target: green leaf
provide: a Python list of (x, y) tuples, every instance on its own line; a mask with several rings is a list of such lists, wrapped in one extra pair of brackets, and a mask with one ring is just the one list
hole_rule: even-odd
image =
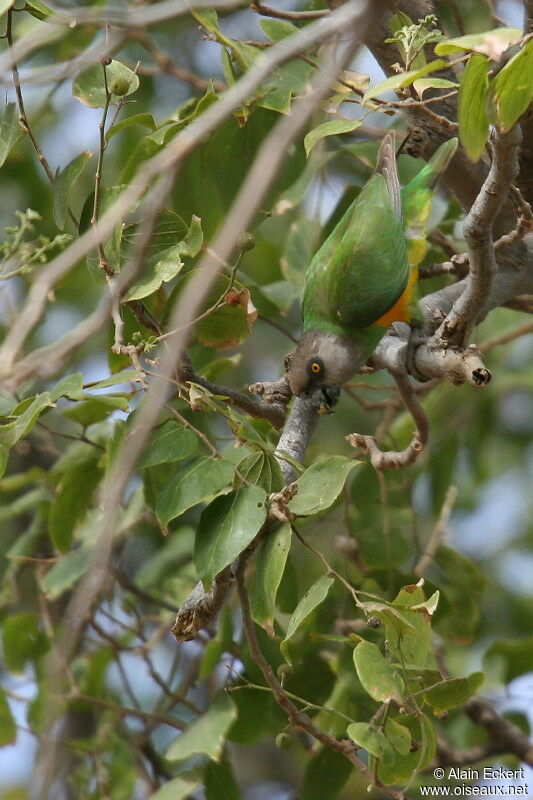
[(109, 377), (95, 383), (90, 383), (90, 389), (94, 391), (97, 390), (131, 382), (138, 378), (138, 373), (136, 369), (127, 368), (111, 374)]
[(39, 0), (26, 0), (24, 7), (32, 16), (39, 20), (43, 20), (52, 15), (53, 13), (57, 17), (59, 13), (59, 10), (53, 11), (47, 6)]
[(499, 673), (498, 677), (506, 684), (523, 674), (530, 672), (533, 661), (533, 636), (525, 636), (521, 638), (500, 640), (493, 643), (486, 652), (483, 660), (487, 668), (499, 667)]
[(352, 132), (362, 124), (362, 120), (348, 120), (336, 119), (324, 123), (318, 126), (307, 133), (304, 139), (304, 146), (307, 157), (313, 148), (319, 141), (328, 136)]
[(384, 657), (376, 645), (367, 641), (362, 641), (356, 647), (353, 654), (354, 664), (360, 681), (365, 691), (375, 700), (379, 702), (387, 702), (391, 700), (401, 704), (405, 688), (404, 681), (400, 675)]
[(197, 339), (206, 346), (222, 349), (236, 346), (244, 341), (248, 336), (252, 326), (257, 318), (257, 311), (252, 302), (249, 290), (235, 282), (230, 289), (228, 278), (221, 276), (216, 282), (205, 303), (210, 306), (218, 302), (219, 298), (224, 297), (223, 303), (196, 326)]
[(325, 800), (324, 787), (327, 787), (327, 800), (336, 800), (351, 774), (353, 767), (347, 759), (341, 754), (332, 750), (328, 747), (322, 747), (310, 760), (306, 768), (299, 794), (299, 800)]
[(78, 400), (82, 398), (83, 394), (83, 376), (81, 372), (77, 372), (66, 376), (62, 379), (50, 389), (50, 398), (51, 402), (55, 402), (61, 397), (66, 397), (71, 400)]
[(276, 42), (288, 37), (299, 31), (299, 28), (293, 24), (285, 21), (274, 19), (264, 19), (259, 22), (261, 28), (264, 33), (271, 41)]
[(3, 652), (3, 660), (6, 668), (10, 671), (16, 673), (22, 673), (26, 664), (29, 660), (36, 660), (43, 653), (46, 646), (46, 641), (44, 634), (40, 631), (37, 616), (29, 612), (23, 612), (12, 614), (5, 619), (2, 626)]
[(290, 663), (287, 644), (300, 626), (318, 605), (319, 605), (325, 600), (334, 581), (333, 577), (322, 575), (307, 591), (303, 598), (301, 599), (293, 613), (289, 622), (284, 640), (281, 643), (280, 648), (286, 660)]
[(430, 88), (441, 89), (451, 89), (460, 86), (457, 82), (441, 78), (433, 77), (435, 78), (423, 78), (413, 81), (413, 86), (419, 98), (422, 98), (425, 91)]
[(125, 129), (134, 125), (138, 125), (143, 127), (148, 128), (152, 131), (156, 130), (157, 126), (152, 115), (148, 113), (144, 112), (129, 116), (112, 126), (106, 133), (105, 137), (107, 141), (117, 134)]
[(363, 97), (363, 102), (373, 98), (388, 91), (395, 90), (409, 86), (415, 81), (434, 71), (437, 71), (447, 67), (448, 63), (442, 59), (438, 59), (433, 61), (421, 68), (412, 70), (394, 75), (378, 83), (366, 91)]
[(17, 727), (9, 706), (4, 690), (0, 686), (0, 747), (1, 747), (15, 743), (17, 738)]
[(185, 236), (182, 240), (170, 247), (161, 255), (157, 261), (148, 264), (142, 277), (130, 288), (125, 297), (126, 301), (144, 298), (158, 290), (163, 283), (171, 280), (176, 277), (184, 266), (181, 256), (195, 257), (200, 250), (203, 242), (203, 236), (200, 219), (193, 215), (190, 226)]
[(73, 533), (76, 525), (86, 512), (102, 474), (102, 470), (97, 467), (96, 458), (70, 470), (66, 473), (56, 488), (56, 495), (50, 507), (49, 518), (49, 532), (53, 543), (60, 552), (67, 552), (72, 545)]
[(283, 574), (291, 542), (292, 531), (289, 524), (285, 523), (274, 531), (267, 531), (262, 540), (255, 559), (256, 570), (249, 583), (249, 593), (252, 616), (255, 621), (269, 631), (273, 632), (273, 618), (277, 593)]
[[(96, 64), (80, 74), (73, 82), (73, 94), (85, 105), (96, 108), (103, 108), (106, 104), (106, 81), (104, 77), (104, 69), (103, 64)], [(119, 61), (113, 60), (105, 68), (105, 73), (109, 92), (114, 85), (121, 86), (120, 97), (132, 94), (139, 88), (139, 78), (133, 71)], [(120, 98), (116, 95), (111, 94), (111, 104), (116, 104)], [(128, 87), (125, 91), (121, 91), (124, 87)]]
[(52, 600), (57, 598), (73, 585), (87, 570), (91, 562), (93, 551), (91, 547), (86, 546), (82, 546), (59, 559), (44, 577), (41, 581), (41, 588), (48, 598)]
[(392, 604), (401, 610), (401, 614), (411, 625), (413, 629), (406, 631), (397, 621), (395, 617), (391, 617), (386, 623), (386, 632), (387, 644), (390, 651), (402, 664), (412, 666), (425, 667), (430, 653), (431, 637), (431, 618), (437, 597), (426, 602), (424, 593), (421, 587), (417, 585), (411, 585), (402, 588)]
[(166, 782), (153, 794), (149, 795), (149, 800), (187, 800), (200, 784), (200, 780), (191, 780), (179, 777), (176, 777)]
[(484, 672), (475, 672), (464, 678), (457, 678), (445, 680), (438, 685), (431, 688), (424, 692), (424, 701), (433, 708), (434, 713), (438, 714), (464, 704), (480, 687), (483, 683), (484, 679)]
[(212, 761), (208, 763), (204, 773), (204, 788), (206, 800), (233, 800), (241, 800), (241, 794), (230, 763), (226, 760), (223, 760), (218, 763)]
[(493, 60), (499, 60), (500, 57), (510, 44), (518, 40), (522, 35), (522, 30), (518, 28), (502, 27), (479, 33), (471, 34), (443, 41), (439, 43), (435, 46), (434, 51), (437, 55), (444, 55), (453, 54), (467, 50), (486, 56)]
[(238, 473), (246, 483), (252, 483), (262, 488), (268, 493), (281, 491), (283, 484), (283, 480), (280, 467), (277, 461), (273, 455), (264, 451), (261, 451), (248, 455), (238, 466)]
[(341, 493), (348, 475), (360, 462), (341, 456), (333, 456), (315, 463), (305, 470), (296, 483), (298, 490), (297, 494), (288, 504), (292, 513), (303, 516), (316, 514), (329, 508)]
[(158, 497), (156, 505), (156, 515), (159, 521), (165, 526), (172, 520), (199, 503), (209, 501), (232, 482), (235, 466), (226, 460), (209, 457), (204, 457), (197, 460), (187, 468), (178, 472), (165, 487)]
[(392, 759), (393, 755), (391, 746), (384, 734), (377, 728), (366, 722), (355, 722), (348, 725), (346, 733), (355, 743), (366, 750), (372, 755), (378, 759), (387, 761)]
[[(49, 392), (45, 392), (34, 397), (15, 420), (4, 425), (0, 426), (0, 443), (7, 447), (11, 447), (23, 437), (32, 430), (41, 414), (48, 408), (53, 406)], [(14, 416), (17, 411), (16, 407), (13, 411)]]
[(529, 39), (521, 50), (509, 60), (492, 81), (493, 97), (493, 102), (499, 127), (504, 132), (508, 131), (528, 108), (533, 98), (533, 39)]
[(405, 783), (412, 780), (414, 773), (419, 772), (430, 764), (434, 756), (436, 748), (436, 737), (433, 723), (424, 713), (417, 716), (413, 715), (402, 717), (402, 723), (411, 733), (412, 742), (416, 744), (416, 748), (404, 755), (398, 752), (395, 758), (390, 761), (380, 761), (378, 767), (378, 776), (383, 783), (390, 785)]
[(378, 616), (380, 620), (386, 623), (394, 623), (400, 631), (405, 632), (413, 631), (414, 627), (409, 621), (406, 616), (390, 603), (375, 601), (366, 601), (361, 604), (367, 614)]
[(225, 738), (228, 731), (237, 714), (235, 706), (231, 699), (224, 691), (215, 697), (207, 711), (190, 724), (184, 732), (179, 734), (169, 747), (166, 756), (170, 761), (181, 761), (198, 754), (204, 754), (214, 761), (219, 761), (222, 755)]
[(195, 541), (194, 559), (197, 571), (204, 584), (209, 585), (217, 574), (240, 554), (254, 538), (266, 519), (266, 493), (259, 487), (251, 485), (219, 497), (212, 501), (204, 510), (200, 518)]
[(194, 453), (198, 445), (198, 438), (194, 432), (180, 425), (174, 420), (169, 420), (155, 430), (140, 462), (139, 467), (144, 468), (158, 464), (171, 463), (188, 458)]
[(4, 108), (0, 120), (0, 167), (3, 165), (13, 146), (21, 134), (21, 130), (18, 117), (18, 111), (16, 103), (7, 103)]
[(394, 749), (401, 755), (405, 755), (409, 754), (411, 747), (411, 732), (406, 727), (390, 717), (388, 717), (384, 727), (384, 731), (387, 739)]
[(470, 58), (461, 76), (458, 105), (459, 138), (470, 160), (474, 162), (478, 161), (483, 151), (487, 140), (489, 128), (489, 121), (486, 110), (486, 105), (489, 82), (488, 75), (489, 60), (484, 56), (477, 54)]
[(27, 513), (38, 507), (46, 496), (46, 492), (43, 487), (38, 487), (17, 497), (10, 503), (3, 503), (0, 507), (0, 521), (4, 521), (12, 519)]
[(14, 4), (15, 0), (1, 0), (0, 3), (0, 14), (3, 14), (7, 12)]
[(291, 106), (292, 93), (290, 89), (282, 87), (277, 87), (268, 92), (258, 101), (258, 105), (263, 108), (272, 110), (281, 114), (289, 114)]
[(228, 47), (232, 52), (241, 69), (246, 72), (254, 61), (257, 56), (260, 52), (259, 48), (254, 47), (238, 41), (233, 40), (226, 36), (221, 30), (219, 26), (217, 12), (212, 9), (192, 9), (191, 13), (206, 30), (213, 34), (218, 42)]
[(69, 419), (73, 420), (86, 427), (107, 418), (113, 412), (117, 410), (128, 412), (130, 410), (128, 397), (122, 394), (110, 395), (84, 395), (82, 400), (72, 406), (62, 410), (62, 414)]
[(53, 209), (54, 219), (59, 229), (63, 231), (69, 207), (69, 201), (72, 189), (81, 176), (87, 163), (93, 155), (91, 151), (84, 151), (76, 157), (59, 173), (54, 184), (54, 192)]

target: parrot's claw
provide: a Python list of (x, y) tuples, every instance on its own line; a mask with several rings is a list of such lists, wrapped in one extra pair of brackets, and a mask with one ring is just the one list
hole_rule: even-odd
[(419, 346), (426, 343), (427, 339), (422, 333), (420, 329), (416, 327), (412, 327), (409, 334), (406, 351), (405, 362), (408, 373), (414, 377), (418, 381), (423, 383), (430, 379), (421, 373), (418, 368), (416, 362), (416, 352)]

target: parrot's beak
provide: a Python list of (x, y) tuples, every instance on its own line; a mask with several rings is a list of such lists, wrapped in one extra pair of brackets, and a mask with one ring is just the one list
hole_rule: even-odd
[(319, 409), (319, 413), (324, 414), (333, 413), (333, 407), (338, 401), (340, 394), (340, 389), (336, 386), (325, 386), (321, 388), (324, 400)]

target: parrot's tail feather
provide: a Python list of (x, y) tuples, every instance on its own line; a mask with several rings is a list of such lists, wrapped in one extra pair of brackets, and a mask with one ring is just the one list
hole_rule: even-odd
[(395, 214), (401, 221), (402, 217), (402, 210), (401, 189), (398, 176), (396, 161), (395, 135), (393, 129), (386, 134), (381, 143), (377, 156), (376, 173), (381, 174), (385, 180)]

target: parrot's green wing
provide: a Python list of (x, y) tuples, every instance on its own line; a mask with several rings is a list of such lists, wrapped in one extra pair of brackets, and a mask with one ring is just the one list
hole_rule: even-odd
[(434, 188), (439, 178), (450, 162), (457, 148), (458, 142), (457, 138), (453, 138), (440, 146), (429, 161), (417, 174), (410, 183), (401, 190), (401, 195), (405, 226), (408, 234), (414, 237), (423, 237), (427, 231), (427, 225), (430, 215)]
[(374, 323), (392, 307), (405, 288), (409, 277), (409, 267), (401, 217), (399, 190), (394, 161), (394, 140), (391, 136), (387, 143), (392, 154), (387, 158), (378, 158), (378, 167), (382, 173), (375, 173), (312, 260), (306, 275), (302, 306), (305, 328), (335, 326), (344, 334), (349, 336)]

